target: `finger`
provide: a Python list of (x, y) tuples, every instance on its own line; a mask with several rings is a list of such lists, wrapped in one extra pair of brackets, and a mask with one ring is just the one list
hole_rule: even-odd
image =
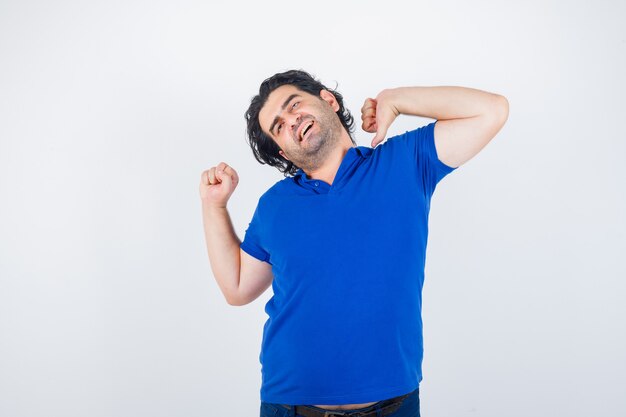
[(375, 107), (372, 107), (362, 111), (361, 118), (363, 120), (365, 120), (367, 118), (375, 117), (376, 111)]
[(363, 112), (373, 108), (375, 109), (377, 104), (373, 99), (367, 99), (364, 104), (361, 110)]
[(216, 175), (220, 182), (224, 184), (229, 189), (232, 182), (232, 179), (230, 175), (222, 170), (218, 170), (216, 174)]
[(368, 117), (363, 120), (363, 124), (367, 127), (372, 125), (372, 124), (376, 123), (376, 118), (374, 117)]
[(216, 166), (216, 170), (220, 171), (224, 171), (228, 165), (226, 163), (222, 162), (221, 162)]
[(227, 166), (224, 171), (225, 173), (229, 174), (234, 184), (238, 184), (239, 180), (238, 174), (237, 173), (232, 167), (228, 166)]
[(215, 176), (221, 181), (222, 181), (224, 176), (229, 176), (231, 180), (232, 183), (238, 184), (239, 179), (238, 175), (234, 169), (225, 163), (221, 162), (216, 168), (218, 174)]
[(201, 183), (204, 185), (208, 185), (208, 171), (206, 170), (202, 172), (201, 177)]
[(370, 119), (368, 120), (363, 122), (362, 127), (363, 130), (369, 133), (376, 133), (377, 129), (376, 123), (374, 119)]
[(229, 167), (224, 163), (220, 163), (215, 169), (215, 176), (217, 180), (222, 181), (223, 181), (224, 177), (228, 177), (231, 175), (225, 170)]
[(371, 98), (367, 98), (364, 103), (361, 109), (362, 112), (372, 107), (376, 107), (377, 101)]
[(213, 167), (209, 169), (208, 174), (209, 184), (211, 185), (215, 185), (213, 184), (217, 183), (215, 176), (215, 167)]
[(224, 177), (229, 177), (229, 173), (225, 173), (225, 171), (223, 168), (223, 166), (221, 167), (218, 165), (215, 170), (215, 177), (219, 182), (223, 181)]

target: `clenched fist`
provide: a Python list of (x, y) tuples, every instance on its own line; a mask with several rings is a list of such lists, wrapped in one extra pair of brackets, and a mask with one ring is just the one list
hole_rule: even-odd
[(375, 99), (369, 98), (366, 99), (361, 109), (362, 129), (367, 132), (376, 134), (372, 140), (371, 145), (373, 149), (376, 145), (384, 140), (388, 129), (399, 113), (396, 107), (392, 104), (394, 91), (388, 90), (383, 90)]
[(239, 180), (237, 172), (231, 167), (221, 161), (217, 166), (212, 167), (201, 174), (200, 191), (200, 196), (203, 202), (215, 207), (225, 208), (228, 200), (234, 191), (238, 184)]

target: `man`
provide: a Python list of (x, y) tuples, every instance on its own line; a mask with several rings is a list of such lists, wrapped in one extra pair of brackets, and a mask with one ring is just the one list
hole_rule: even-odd
[[(438, 181), (481, 151), (508, 119), (508, 100), (500, 95), (463, 87), (407, 87), (383, 90), (374, 98), (366, 99), (361, 110), (362, 129), (375, 134), (370, 147), (357, 146), (352, 138), (353, 118), (343, 104), (343, 97), (302, 71), (287, 71), (263, 81), (246, 114), (250, 144), (257, 161), (276, 167), (287, 176), (262, 194), (242, 242), (235, 234), (225, 206), (239, 180), (235, 170), (223, 162), (202, 173), (200, 189), (208, 254), (215, 278), (228, 303), (239, 306), (252, 302), (272, 284), (274, 294), (264, 308), (269, 317), (265, 323), (260, 358), (262, 364), (261, 415), (323, 416), (327, 410), (364, 415), (419, 416), (419, 386), (423, 351), (421, 306), (430, 201)], [(399, 114), (414, 115), (436, 119), (433, 123), (383, 141), (389, 127)]]

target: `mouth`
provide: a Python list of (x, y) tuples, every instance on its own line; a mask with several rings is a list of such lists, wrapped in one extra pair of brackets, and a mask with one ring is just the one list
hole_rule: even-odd
[(301, 127), (300, 128), (298, 136), (299, 141), (301, 142), (306, 139), (306, 135), (311, 129), (313, 125), (314, 121), (308, 121), (310, 122), (303, 123)]

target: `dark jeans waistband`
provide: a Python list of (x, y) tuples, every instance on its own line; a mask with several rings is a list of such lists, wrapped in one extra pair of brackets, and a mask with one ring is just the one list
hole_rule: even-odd
[(339, 414), (344, 414), (348, 415), (354, 413), (362, 413), (380, 408), (401, 404), (404, 399), (417, 392), (419, 392), (419, 387), (414, 390), (406, 394), (402, 395), (379, 401), (369, 406), (361, 408), (355, 409), (346, 409), (348, 410), (340, 409), (327, 409), (316, 407), (312, 405), (294, 405), (281, 404), (281, 406), (287, 409), (291, 409), (292, 407), (296, 407), (296, 409), (306, 408), (310, 410), (319, 411), (323, 413), (328, 413), (335, 411)]

